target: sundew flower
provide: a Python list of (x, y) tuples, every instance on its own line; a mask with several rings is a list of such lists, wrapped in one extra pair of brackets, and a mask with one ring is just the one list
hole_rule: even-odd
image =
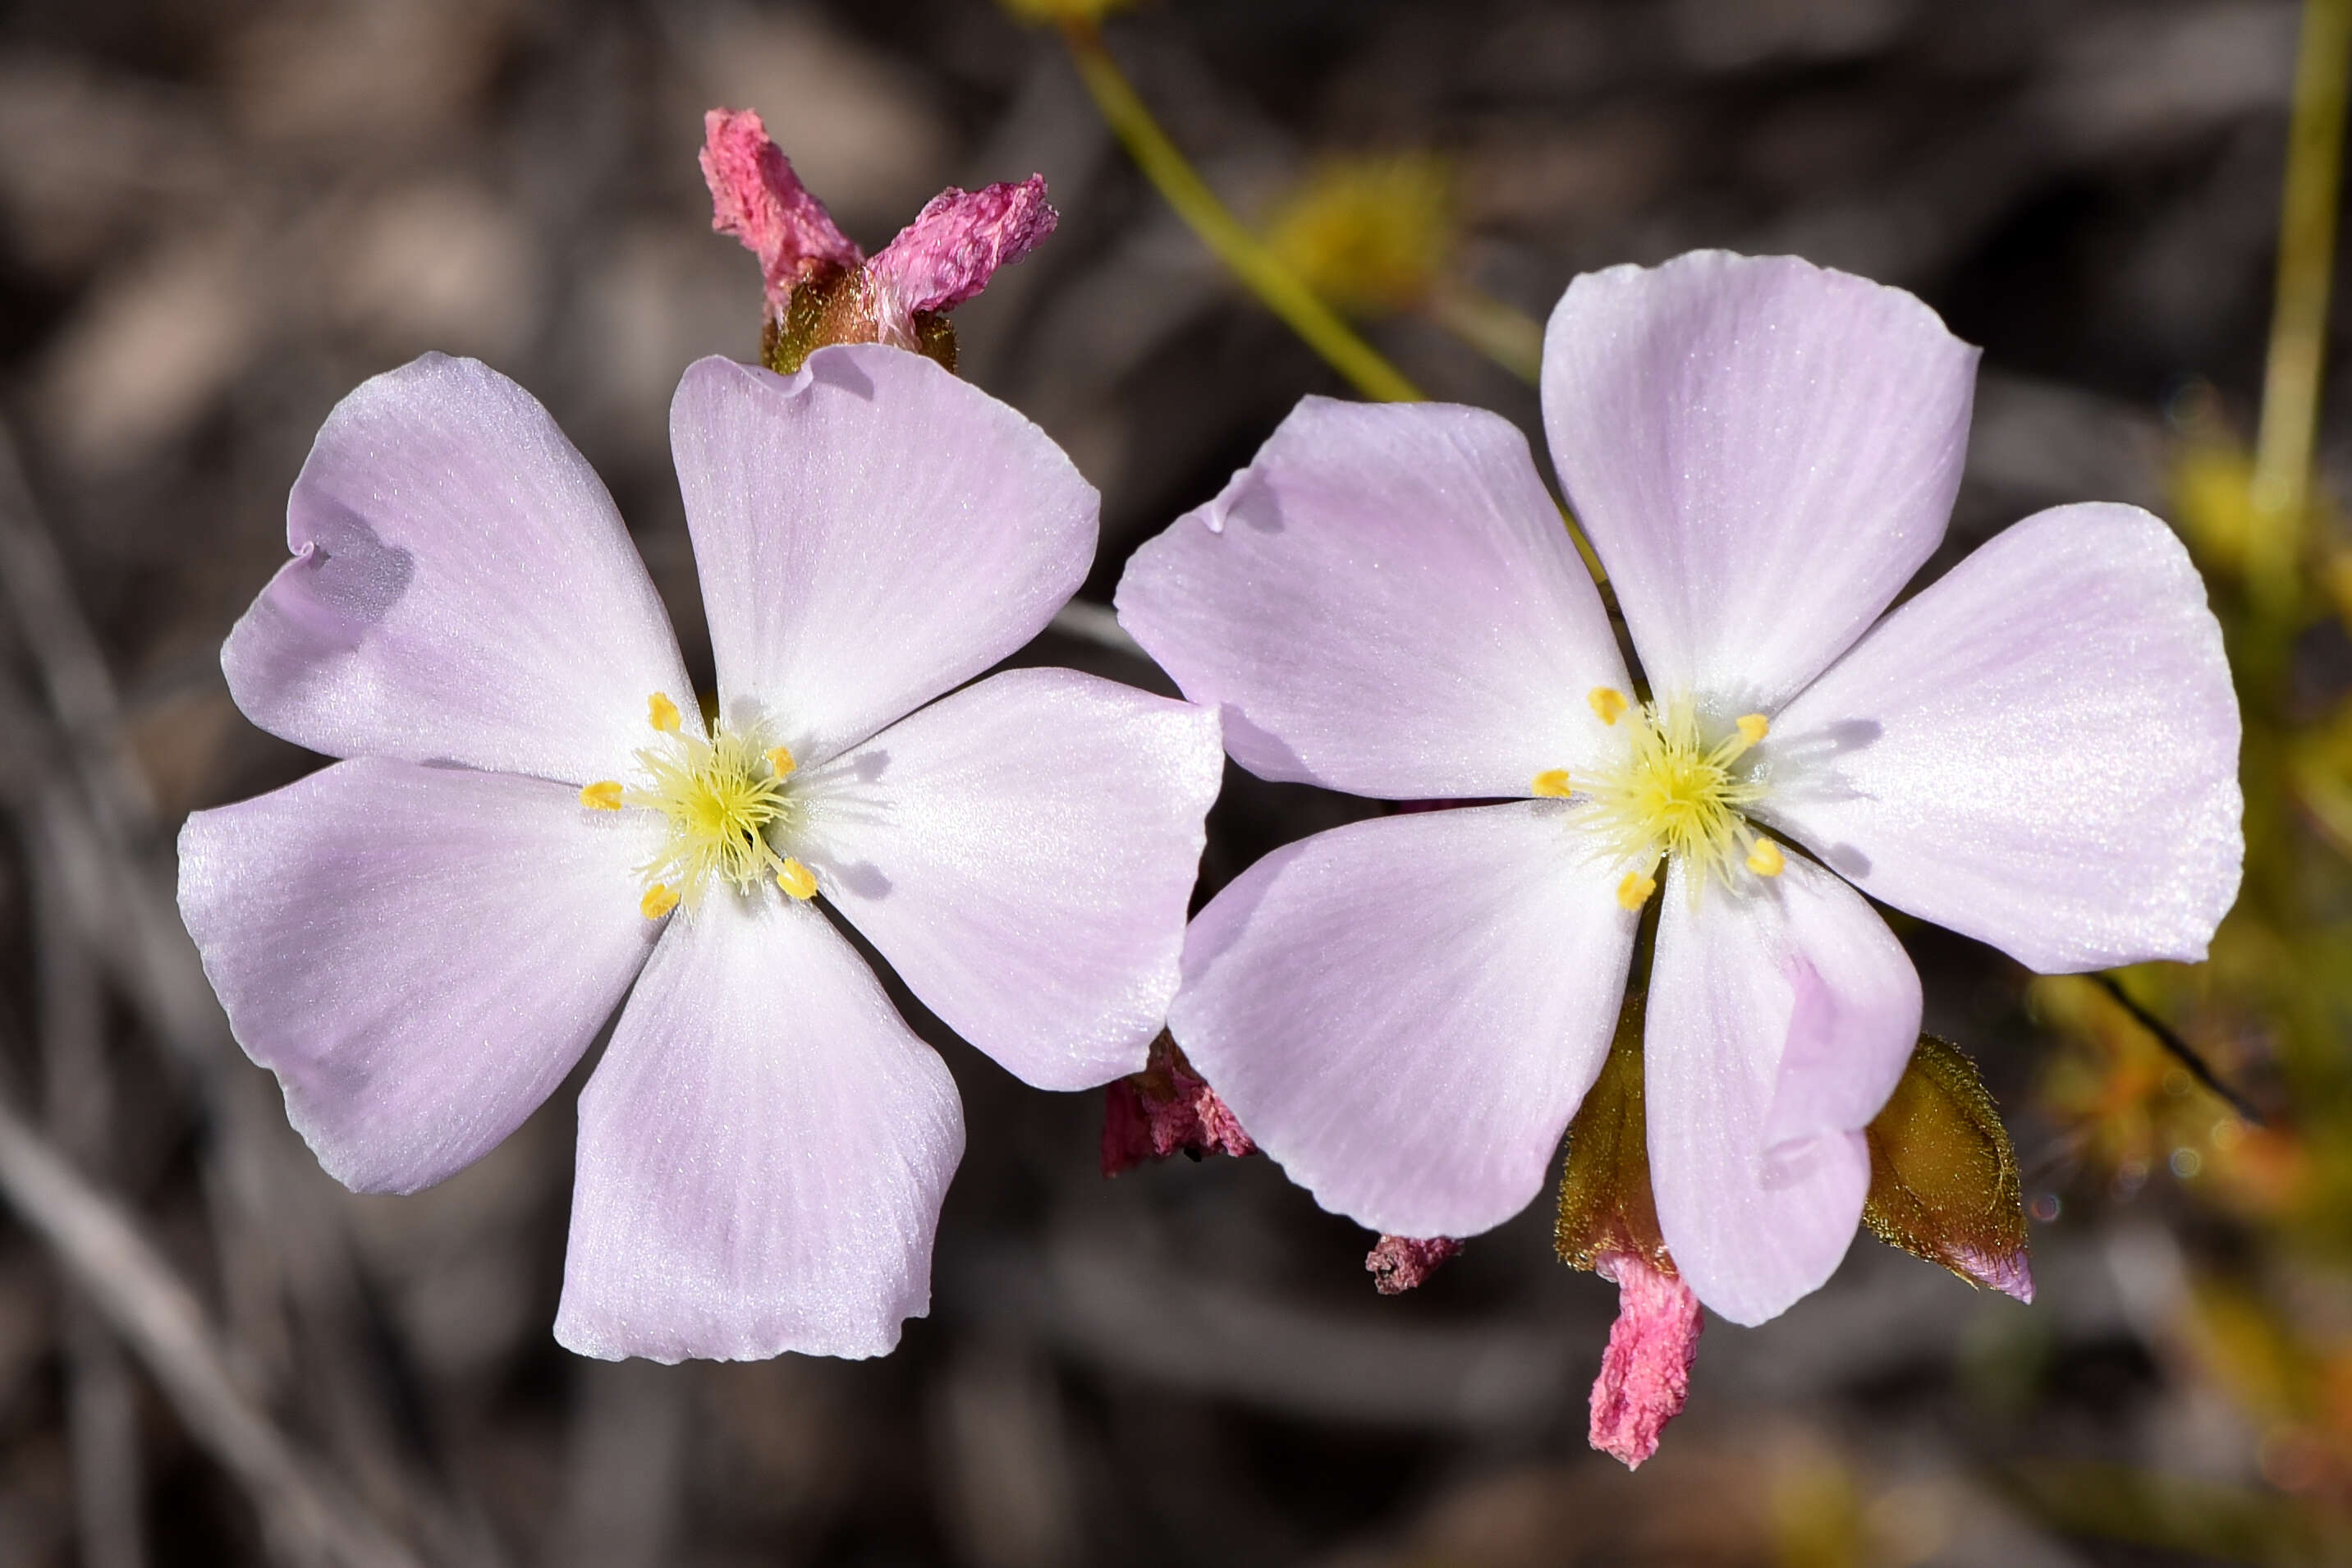
[(1518, 433), (1474, 408), (1305, 401), (1221, 494), (1139, 552), (1118, 591), (1120, 620), (1194, 700), (1222, 708), (1228, 751), (1254, 773), (1379, 797), (1490, 803), (1363, 821), (1276, 850), (1223, 891), (1192, 922), (1171, 1034), (1255, 1141), (1327, 1207), (1396, 1237), (1468, 1237), (1528, 1203), (1608, 1050), (1643, 919), (1655, 919), (1642, 1057), (1650, 1182), (1671, 1261), (1699, 1300), (1738, 1323), (1764, 1321), (1828, 1279), (1853, 1237), (1871, 1175), (1863, 1131), (1896, 1085), (1920, 1032), (1920, 982), (1870, 898), (1991, 944), (2044, 973), (2201, 955), (2240, 879), (2239, 722), (2218, 628), (2184, 550), (2158, 519), (2121, 504), (2065, 505), (2018, 522), (1890, 614), (1887, 608), (1941, 542), (1963, 463), (1977, 355), (1911, 295), (1798, 261), (1707, 252), (1578, 278), (1548, 323), (1541, 395), (1555, 467), (1613, 586), (1640, 668), (1633, 672)]
[(1030, 640), (1078, 584), (1095, 552), (1098, 498), (1049, 438), (1015, 412), (914, 353), (866, 343), (818, 349), (791, 378), (709, 358), (685, 373), (670, 431), (718, 671), (715, 705), (698, 703), (661, 604), (604, 487), (536, 400), (481, 363), (431, 355), (364, 384), (331, 414), (289, 500), (290, 561), (232, 632), (222, 660), (237, 705), (272, 733), (342, 760), (277, 793), (191, 817), (181, 837), (181, 909), (242, 1046), (281, 1079), (289, 1116), (331, 1174), (362, 1192), (407, 1192), (438, 1182), (495, 1146), (561, 1083), (618, 1007), (610, 1042), (581, 1097), (576, 1181), (557, 1338), (603, 1358), (884, 1353), (928, 1301), (931, 1237), (964, 1137), (955, 1087), (819, 903), (858, 931), (938, 1017), (1030, 1084), (1076, 1089), (1141, 1068), (1177, 981), (1184, 912), (1222, 762), (1213, 714), (1068, 670), (1025, 668), (964, 684)]

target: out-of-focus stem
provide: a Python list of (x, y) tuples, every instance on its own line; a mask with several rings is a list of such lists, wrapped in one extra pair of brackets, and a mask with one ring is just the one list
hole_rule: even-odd
[(2352, 0), (2305, 0), (2282, 209), (2276, 293), (2252, 491), (2256, 523), (2248, 549), (2248, 581), (2256, 603), (2274, 616), (2291, 612), (2296, 597), (2309, 500), (2335, 241), (2347, 102), (2347, 66), (2352, 66)]
[(1240, 280), (1363, 395), (1380, 401), (1420, 401), (1421, 391), (1323, 301), (1220, 201), (1156, 121), (1090, 23), (1065, 24), (1064, 36), (1085, 85), (1111, 130), (1162, 197)]
[(1425, 307), (1431, 319), (1507, 371), (1532, 385), (1539, 382), (1543, 324), (1520, 310), (1456, 279), (1442, 279), (1428, 296)]

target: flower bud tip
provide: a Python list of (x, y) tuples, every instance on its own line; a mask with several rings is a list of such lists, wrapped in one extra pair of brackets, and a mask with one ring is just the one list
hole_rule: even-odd
[(1954, 1248), (1948, 1266), (1979, 1285), (2005, 1293), (2021, 1303), (2032, 1304), (2035, 1292), (2027, 1253), (2021, 1249), (2001, 1255), (1964, 1247)]

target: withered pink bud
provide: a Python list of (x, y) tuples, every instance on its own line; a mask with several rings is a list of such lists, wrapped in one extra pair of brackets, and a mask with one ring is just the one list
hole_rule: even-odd
[(1612, 1252), (1596, 1259), (1596, 1271), (1619, 1285), (1620, 1307), (1591, 1397), (1590, 1443), (1634, 1469), (1655, 1453), (1664, 1426), (1684, 1408), (1702, 1325), (1699, 1300), (1678, 1275), (1662, 1271), (1636, 1252)]
[(1256, 1152), (1255, 1143), (1214, 1090), (1201, 1079), (1164, 1031), (1153, 1043), (1145, 1070), (1108, 1085), (1100, 1157), (1103, 1174), (1113, 1177), (1151, 1160), (1165, 1159), (1181, 1151), (1196, 1159), (1209, 1152), (1240, 1156)]
[(858, 247), (841, 232), (822, 203), (803, 185), (788, 159), (768, 135), (757, 111), (712, 109), (706, 113), (706, 143), (698, 160), (713, 200), (713, 229), (737, 237), (759, 258), (769, 303), (781, 316), (794, 288), (821, 271), (856, 268), (864, 258)]
[(1383, 1296), (1398, 1295), (1425, 1283), (1437, 1268), (1459, 1253), (1464, 1243), (1453, 1237), (1415, 1238), (1383, 1235), (1366, 1258), (1366, 1268), (1374, 1277), (1375, 1289)]
[(869, 277), (908, 313), (948, 310), (977, 295), (998, 268), (1019, 260), (1054, 231), (1059, 216), (1046, 201), (1044, 177), (1034, 174), (1024, 182), (993, 184), (975, 193), (950, 187), (933, 198), (868, 266)]
[(706, 114), (706, 143), (699, 160), (714, 202), (713, 229), (735, 236), (760, 258), (768, 309), (761, 360), (772, 372), (793, 374), (816, 348), (846, 342), (878, 342), (924, 354), (951, 372), (957, 367), (953, 328), (944, 312), (979, 293), (997, 268), (1019, 259), (1053, 231), (1058, 216), (1047, 202), (1042, 175), (969, 192), (952, 186), (933, 198), (883, 251), (868, 260), (803, 184), (754, 111), (715, 109)]

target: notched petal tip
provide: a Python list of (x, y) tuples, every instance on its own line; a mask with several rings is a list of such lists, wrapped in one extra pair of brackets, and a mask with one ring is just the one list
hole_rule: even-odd
[(1680, 1278), (1636, 1253), (1606, 1253), (1596, 1259), (1595, 1270), (1619, 1286), (1620, 1308), (1591, 1396), (1590, 1445), (1635, 1469), (1656, 1452), (1664, 1426), (1684, 1409), (1703, 1324), (1698, 1298)]
[(971, 193), (952, 186), (940, 194), (870, 262), (869, 275), (908, 313), (947, 310), (978, 295), (996, 270), (1021, 259), (1054, 231), (1059, 216), (1046, 200), (1044, 176), (1034, 174), (1023, 182), (999, 182)]

